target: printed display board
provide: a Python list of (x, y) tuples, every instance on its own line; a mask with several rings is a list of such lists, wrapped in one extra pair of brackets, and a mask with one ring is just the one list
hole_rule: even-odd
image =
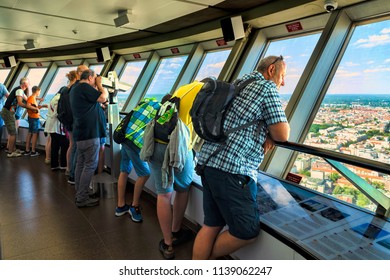
[(260, 218), (261, 222), (272, 228), (310, 253), (318, 259), (354, 259), (373, 260), (381, 259), (390, 260), (390, 225), (389, 221), (378, 218), (370, 214), (336, 201), (299, 188), (288, 183), (259, 173), (258, 178), (258, 184), (259, 190), (257, 198), (260, 211)]

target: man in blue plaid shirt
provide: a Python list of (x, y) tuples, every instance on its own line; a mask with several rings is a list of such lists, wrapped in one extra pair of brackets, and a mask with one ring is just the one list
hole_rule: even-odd
[[(280, 87), (284, 85), (284, 78), (286, 74), (286, 66), (282, 56), (269, 56), (260, 61), (257, 71), (244, 75), (242, 80), (254, 78), (254, 82), (245, 87), (234, 100), (232, 106), (226, 116), (224, 127), (225, 131), (257, 119), (265, 122), (261, 128), (256, 124), (230, 134), (226, 144), (216, 155), (210, 156), (221, 144), (205, 142), (199, 154), (198, 164), (202, 165), (206, 163), (202, 177), (203, 195), (204, 225), (198, 233), (193, 247), (193, 259), (212, 259), (229, 254), (255, 240), (260, 230), (260, 224), (258, 208), (256, 201), (257, 190), (256, 177), (256, 171), (261, 163), (266, 152), (273, 147), (273, 141), (288, 141), (290, 128), (280, 101), (278, 91)], [(228, 225), (228, 230), (221, 232), (225, 225)]]
[[(118, 180), (118, 203), (115, 212), (115, 216), (121, 216), (127, 213), (130, 214), (132, 221), (139, 223), (143, 221), (140, 208), (139, 201), (143, 186), (144, 186), (150, 175), (150, 170), (148, 164), (140, 159), (140, 153), (143, 143), (143, 134), (146, 126), (155, 116), (161, 105), (156, 98), (144, 98), (133, 111), (128, 125), (126, 131), (126, 139), (122, 146), (121, 151), (120, 174)], [(131, 205), (127, 205), (125, 199), (125, 193), (128, 176), (133, 166), (138, 177), (134, 186), (133, 200)]]

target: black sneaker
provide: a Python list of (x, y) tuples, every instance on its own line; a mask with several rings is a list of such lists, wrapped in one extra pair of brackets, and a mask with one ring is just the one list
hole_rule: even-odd
[(27, 156), (31, 155), (31, 152), (26, 150), (21, 153), (25, 156)]
[(173, 235), (172, 241), (173, 239), (172, 244), (173, 246), (177, 246), (193, 239), (194, 236), (191, 230), (187, 229), (181, 229), (177, 232), (172, 232), (172, 237)]
[(69, 177), (67, 182), (72, 185), (76, 184), (75, 183), (75, 179), (73, 177)]
[(99, 203), (99, 199), (89, 198), (83, 201), (77, 201), (77, 199), (75, 203), (76, 205), (76, 206), (80, 208), (81, 207), (90, 207), (97, 206)]
[(39, 153), (36, 151), (32, 152), (30, 154), (31, 157), (39, 156)]
[(162, 254), (165, 259), (173, 259), (175, 257), (175, 253), (172, 245), (170, 246), (166, 244), (165, 243), (163, 238), (159, 243), (159, 250)]

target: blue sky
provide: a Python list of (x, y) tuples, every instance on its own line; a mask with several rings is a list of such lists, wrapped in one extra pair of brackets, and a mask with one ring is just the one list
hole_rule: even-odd
[(330, 87), (328, 91), (331, 93), (365, 93), (390, 94), (390, 87), (389, 83), (390, 73), (390, 20), (380, 22), (356, 27), (351, 39), (350, 43), (345, 53), (336, 73), (335, 81)]
[[(350, 41), (330, 86), (328, 90), (328, 94), (343, 94), (347, 93), (358, 94), (372, 93), (379, 94), (390, 94), (390, 86), (387, 82), (390, 77), (390, 20), (380, 22), (356, 27)], [(280, 93), (292, 93), (319, 38), (320, 34), (305, 36), (291, 39), (272, 42), (267, 51), (266, 55), (283, 55), (288, 66), (286, 80), (286, 85), (280, 89)]]

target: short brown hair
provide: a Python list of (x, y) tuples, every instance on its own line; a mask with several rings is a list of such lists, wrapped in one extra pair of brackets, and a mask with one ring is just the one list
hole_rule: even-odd
[(34, 93), (42, 89), (38, 86), (33, 86), (32, 89), (32, 93)]

